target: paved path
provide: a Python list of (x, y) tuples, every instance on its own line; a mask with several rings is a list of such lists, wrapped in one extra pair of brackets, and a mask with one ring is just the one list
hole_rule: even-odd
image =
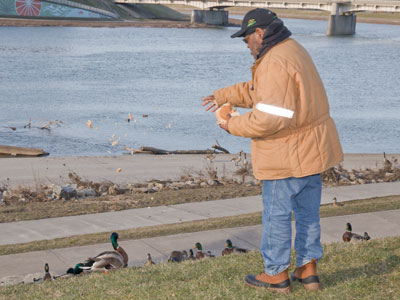
[[(209, 250), (219, 256), (226, 240), (229, 237), (235, 245), (249, 249), (258, 249), (261, 237), (262, 225), (251, 226), (190, 233), (178, 234), (170, 236), (150, 238), (135, 240), (121, 241), (120, 245), (125, 249), (129, 256), (129, 266), (141, 266), (145, 261), (147, 253), (151, 253), (157, 263), (166, 261), (170, 252), (174, 250), (180, 250), (192, 248), (197, 241), (202, 243), (204, 250)], [(0, 285), (13, 284), (20, 282), (32, 282), (33, 278), (43, 276), (43, 269), (45, 262), (49, 263), (52, 275), (61, 274), (69, 268), (91, 256), (106, 250), (112, 250), (111, 244), (101, 244), (75, 247), (10, 255), (0, 256)], [(321, 219), (321, 239), (323, 243), (340, 242), (346, 223), (351, 222), (354, 232), (362, 234), (366, 230), (372, 238), (395, 236), (400, 236), (400, 209), (380, 212), (324, 218)]]
[[(0, 223), (0, 245), (23, 243), (40, 240), (60, 238), (69, 236), (112, 231), (135, 228), (200, 220), (219, 217), (233, 216), (242, 214), (258, 212), (262, 210), (261, 196), (248, 197), (192, 203), (118, 211), (112, 212), (37, 220), (6, 223)], [(331, 203), (334, 196), (340, 201), (369, 198), (379, 196), (400, 195), (400, 182), (388, 183), (371, 184), (348, 186), (323, 188), (322, 204)]]

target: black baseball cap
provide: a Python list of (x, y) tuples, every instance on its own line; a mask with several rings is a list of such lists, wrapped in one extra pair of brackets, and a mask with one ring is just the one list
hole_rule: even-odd
[(231, 38), (244, 37), (254, 32), (256, 28), (264, 28), (271, 24), (276, 18), (277, 20), (277, 15), (273, 12), (267, 9), (257, 8), (250, 11), (244, 16), (240, 30), (231, 36)]

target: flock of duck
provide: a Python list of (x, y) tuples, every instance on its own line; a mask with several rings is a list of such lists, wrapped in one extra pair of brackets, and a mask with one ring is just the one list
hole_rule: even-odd
[[(61, 278), (71, 277), (83, 273), (98, 272), (102, 272), (106, 273), (111, 270), (128, 267), (128, 256), (124, 249), (118, 244), (118, 233), (114, 232), (109, 236), (114, 251), (105, 251), (93, 257), (89, 257), (85, 262), (76, 264), (74, 268), (69, 268), (64, 275), (52, 276), (51, 277), (48, 263), (45, 264), (45, 273), (42, 278), (34, 279), (34, 282), (41, 282)], [(180, 251), (172, 251), (168, 259), (168, 262), (181, 262), (187, 260), (199, 260), (205, 258), (209, 258), (216, 257), (210, 251), (204, 252), (201, 243), (197, 242), (194, 248), (189, 250), (189, 254), (186, 250)], [(352, 232), (352, 227), (350, 223), (347, 223), (345, 232), (342, 237), (344, 242), (366, 241), (371, 239), (366, 231), (363, 236)], [(228, 239), (221, 253), (222, 256), (228, 255), (234, 253), (245, 253), (249, 250), (233, 246), (232, 241)], [(146, 262), (144, 264), (145, 267), (150, 266), (155, 264), (150, 253), (148, 253)], [(197, 250), (195, 255), (193, 249)]]
[[(89, 257), (86, 261), (76, 264), (74, 268), (69, 268), (64, 274), (56, 276), (51, 276), (48, 263), (45, 264), (45, 273), (42, 278), (34, 279), (34, 282), (41, 282), (61, 278), (71, 277), (83, 273), (98, 272), (102, 272), (106, 273), (115, 269), (124, 268), (128, 266), (128, 256), (124, 249), (118, 244), (118, 233), (114, 232), (110, 235), (110, 240), (114, 251), (105, 251), (93, 257)], [(168, 262), (181, 262), (187, 260), (199, 260), (205, 258), (209, 258), (216, 257), (210, 251), (204, 252), (201, 243), (197, 242), (194, 248), (189, 250), (189, 255), (186, 250), (180, 251), (172, 251), (168, 259)], [(245, 253), (249, 250), (233, 246), (233, 245), (230, 239), (226, 240), (225, 248), (222, 250), (221, 255), (225, 256), (234, 253)], [(155, 264), (150, 253), (148, 253), (146, 262), (144, 264), (145, 267), (150, 266)], [(193, 249), (197, 250), (195, 255)]]

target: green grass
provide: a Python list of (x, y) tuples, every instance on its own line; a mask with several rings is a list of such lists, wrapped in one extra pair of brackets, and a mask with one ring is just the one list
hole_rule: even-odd
[[(202, 221), (187, 222), (167, 225), (154, 226), (148, 227), (124, 230), (119, 231), (122, 240), (128, 240), (170, 235), (174, 234), (203, 231), (208, 230), (246, 226), (261, 224), (261, 213), (252, 213), (243, 215), (228, 217), (210, 219)], [(76, 236), (49, 240), (37, 241), (23, 244), (7, 245), (0, 246), (0, 255), (12, 254), (43, 250), (95, 244), (100, 243), (105, 243), (109, 241), (109, 232)], [(339, 207), (334, 207), (330, 204), (321, 206), (320, 213), (321, 218), (328, 217), (387, 210), (400, 209), (400, 195), (398, 196), (393, 196), (350, 201), (345, 203), (345, 206)]]
[(316, 292), (306, 292), (301, 284), (296, 283), (292, 284), (292, 293), (288, 295), (273, 294), (263, 289), (254, 289), (245, 285), (243, 279), (246, 274), (257, 274), (263, 272), (263, 265), (260, 253), (256, 251), (240, 255), (234, 255), (193, 262), (189, 261), (178, 264), (161, 264), (146, 268), (131, 268), (114, 271), (106, 275), (96, 274), (78, 276), (74, 278), (61, 280), (41, 284), (19, 285), (0, 288), (0, 299), (22, 299), (26, 300), (35, 299), (165, 299), (301, 299), (338, 299), (342, 300), (353, 299), (374, 300), (399, 299), (400, 291), (400, 237), (396, 237), (357, 243), (337, 243), (324, 245), (324, 256), (317, 267), (321, 283), (322, 289)]

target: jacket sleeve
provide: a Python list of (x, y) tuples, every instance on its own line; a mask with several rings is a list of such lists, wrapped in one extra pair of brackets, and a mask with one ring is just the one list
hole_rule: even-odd
[(243, 82), (227, 87), (214, 91), (215, 99), (219, 106), (229, 102), (231, 104), (236, 107), (252, 108), (253, 102), (251, 97), (251, 93), (253, 93), (251, 90), (252, 81), (247, 82)]
[(267, 137), (289, 127), (292, 122), (295, 111), (297, 95), (297, 89), (295, 79), (287, 72), (285, 68), (278, 63), (272, 63), (268, 62), (259, 66), (255, 79), (255, 104), (251, 111), (241, 116), (233, 117), (229, 120), (228, 127), (231, 134), (238, 136), (253, 138), (262, 138)]

